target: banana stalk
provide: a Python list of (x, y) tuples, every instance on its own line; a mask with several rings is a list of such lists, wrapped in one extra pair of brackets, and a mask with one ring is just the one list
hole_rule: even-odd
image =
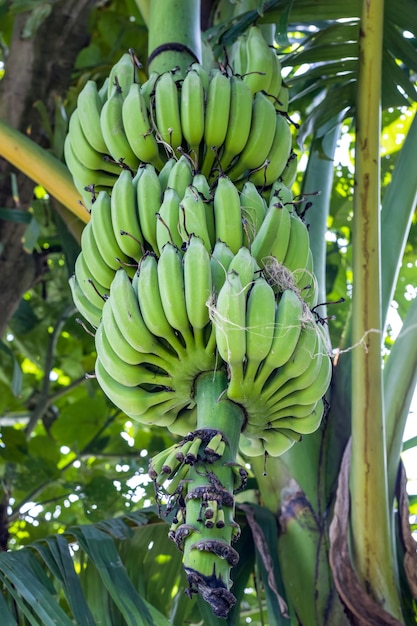
[(391, 542), (386, 474), (385, 430), (382, 388), (381, 351), (382, 330), (380, 304), (380, 167), (379, 154), (383, 13), (383, 0), (376, 0), (362, 3), (362, 10), (358, 84), (357, 121), (353, 240), (353, 265), (354, 285), (352, 309), (353, 317), (353, 344), (358, 346), (352, 353), (352, 461), (350, 470), (352, 559), (359, 579), (376, 601), (394, 616), (400, 618), (401, 612), (394, 576), (395, 568)]
[[(168, 484), (166, 488), (171, 497), (167, 507), (176, 508), (175, 518), (170, 530), (170, 536), (184, 553), (183, 562), (189, 586), (187, 592), (190, 597), (198, 592), (210, 606), (216, 616), (225, 618), (236, 601), (230, 590), (231, 585), (230, 570), (238, 561), (238, 554), (231, 544), (238, 537), (240, 530), (234, 519), (234, 492), (244, 485), (246, 472), (236, 463), (239, 438), (243, 422), (243, 412), (238, 406), (227, 399), (225, 392), (227, 385), (227, 376), (224, 370), (202, 373), (195, 382), (195, 396), (197, 407), (197, 429), (164, 458), (172, 459), (173, 452), (181, 469), (177, 469), (177, 477), (186, 476), (183, 481), (173, 478), (171, 482), (176, 484), (175, 490)], [(154, 477), (158, 483), (158, 459), (153, 461)], [(167, 459), (165, 463), (169, 470), (172, 465)]]
[(149, 52), (148, 67), (149, 73), (154, 72), (163, 73), (179, 66), (180, 74), (184, 75), (186, 68), (196, 61), (201, 62), (200, 5), (200, 0), (171, 0), (167, 2), (163, 0), (152, 0), (150, 7), (148, 48)]

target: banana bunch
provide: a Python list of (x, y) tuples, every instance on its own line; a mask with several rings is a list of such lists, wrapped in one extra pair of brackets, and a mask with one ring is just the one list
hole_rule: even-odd
[[(159, 173), (168, 160), (187, 154), (194, 164), (194, 169), (201, 172), (211, 182), (216, 180), (219, 170), (241, 185), (247, 178), (260, 187), (268, 187), (282, 174), (290, 158), (292, 147), (292, 132), (286, 115), (287, 103), (283, 105), (279, 95), (283, 89), (279, 59), (273, 50), (268, 47), (259, 28), (255, 26), (250, 29), (247, 41), (238, 45), (245, 53), (245, 66), (240, 62), (237, 70), (216, 68), (209, 72), (197, 63), (191, 65), (184, 76), (178, 76), (176, 69), (160, 75), (153, 73), (143, 85), (139, 83), (137, 59), (132, 52), (125, 53), (113, 67), (101, 90), (94, 81), (88, 80), (78, 95), (77, 107), (71, 116), (65, 144), (65, 159), (76, 186), (87, 206), (91, 206), (90, 190), (97, 192), (105, 190), (110, 194), (120, 170), (127, 169), (134, 176), (141, 164), (152, 164)], [(268, 62), (261, 63), (263, 56)]]
[(265, 455), (278, 456), (288, 449), (305, 434), (310, 433), (317, 429), (323, 416), (324, 406), (322, 399), (328, 388), (332, 372), (332, 366), (326, 339), (323, 330), (296, 289), (289, 287), (283, 288), (278, 295), (260, 270), (255, 260), (246, 249), (242, 249), (230, 262), (225, 278), (211, 312), (219, 355), (227, 365), (229, 380), (227, 396), (236, 403), (244, 407), (247, 418), (240, 440), (240, 450), (249, 456)]
[(117, 270), (103, 305), (95, 336), (97, 356), (95, 373), (99, 384), (110, 400), (129, 417), (144, 424), (154, 424), (167, 427), (174, 434), (185, 435), (195, 426), (193, 387), (195, 378), (202, 372), (215, 369), (215, 334), (210, 323), (208, 307), (212, 291), (210, 257), (201, 239), (192, 235), (183, 255), (171, 242), (164, 246), (158, 261), (153, 253), (146, 253), (141, 259), (138, 270), (131, 279), (123, 267)]

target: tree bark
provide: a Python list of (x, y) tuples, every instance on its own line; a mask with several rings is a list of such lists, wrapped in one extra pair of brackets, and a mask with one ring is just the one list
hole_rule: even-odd
[[(54, 116), (56, 97), (65, 95), (70, 84), (77, 54), (89, 42), (88, 19), (95, 0), (62, 0), (53, 4), (51, 13), (30, 39), (22, 38), (21, 34), (29, 13), (16, 15), (9, 55), (6, 62), (6, 73), (0, 84), (0, 117), (13, 127), (28, 134), (34, 141), (48, 148), (48, 140), (39, 116), (33, 105), (38, 99), (43, 102), (52, 121)], [(0, 292), (2, 296), (2, 306), (0, 310), (0, 338), (4, 332), (24, 293), (36, 283), (46, 271), (46, 265), (37, 253), (31, 254), (25, 251), (22, 242), (25, 225), (2, 220), (0, 224)], [(4, 160), (0, 158), (0, 207), (17, 207), (12, 194), (11, 175), (15, 172), (19, 198), (19, 208), (26, 210), (30, 207), (33, 197), (33, 182), (25, 176), (23, 172), (17, 171)]]

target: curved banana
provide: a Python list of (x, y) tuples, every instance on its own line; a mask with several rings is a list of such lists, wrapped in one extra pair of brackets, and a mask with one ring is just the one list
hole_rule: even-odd
[(97, 246), (101, 256), (106, 264), (115, 271), (122, 266), (129, 272), (129, 264), (133, 261), (120, 248), (114, 233), (111, 212), (111, 202), (110, 195), (105, 191), (100, 191), (92, 205), (91, 216), (91, 224)]
[(132, 175), (129, 170), (123, 170), (119, 177), (114, 185), (111, 197), (111, 215), (114, 233), (117, 243), (124, 254), (138, 261), (142, 257), (144, 250), (143, 236), (141, 230), (139, 222), (137, 200), (137, 192), (133, 183)]
[(153, 423), (160, 425), (165, 425), (163, 417), (165, 415), (164, 404), (169, 401), (171, 409), (174, 398), (174, 392), (162, 388), (150, 391), (142, 387), (128, 387), (114, 380), (106, 371), (99, 359), (96, 359), (95, 372), (98, 383), (110, 401), (128, 416), (142, 423), (149, 423), (146, 419), (146, 412), (154, 407), (160, 407), (161, 420), (158, 420), (158, 413), (153, 418)]
[(258, 393), (260, 393), (265, 383), (273, 371), (283, 367), (289, 361), (297, 347), (302, 329), (302, 322), (304, 310), (302, 302), (297, 293), (291, 289), (287, 289), (282, 294), (275, 312), (275, 321), (274, 334), (270, 351), (262, 363), (261, 368), (255, 379), (254, 384)]
[(178, 194), (174, 189), (167, 187), (163, 195), (163, 199), (155, 218), (156, 222), (156, 231), (157, 253), (161, 254), (163, 248), (168, 242), (180, 248), (183, 242), (180, 225), (182, 218), (180, 207), (180, 198)]
[(108, 290), (114, 277), (115, 270), (108, 266), (101, 255), (95, 237), (91, 220), (84, 226), (81, 237), (81, 246), (84, 259), (88, 269), (94, 281), (97, 282)]
[(294, 277), (297, 288), (302, 298), (311, 309), (315, 307), (318, 301), (318, 286), (316, 277), (314, 274), (314, 268), (313, 255), (310, 248), (307, 263), (304, 271), (298, 272), (294, 272)]
[(201, 168), (201, 172), (209, 179), (213, 166), (227, 135), (231, 97), (231, 82), (227, 74), (216, 68), (212, 70), (209, 85), (206, 104), (204, 136), (205, 148), (205, 153), (203, 162)]
[(212, 247), (208, 224), (206, 218), (207, 214), (206, 205), (197, 190), (192, 185), (188, 186), (180, 203), (179, 230), (183, 241), (188, 241), (193, 234), (198, 237), (203, 241), (207, 251), (211, 251)]
[(290, 237), (291, 223), (288, 213), (287, 208), (278, 203), (269, 206), (263, 221), (251, 244), (251, 253), (262, 267), (266, 265), (269, 257), (273, 254), (274, 243), (282, 237), (289, 240)]
[(160, 75), (158, 72), (151, 72), (147, 80), (141, 86), (141, 91), (145, 100), (146, 106), (148, 111), (150, 111), (153, 105), (153, 101), (155, 96), (155, 89), (156, 83)]
[(79, 160), (73, 148), (71, 141), (71, 136), (68, 134), (65, 139), (64, 144), (64, 155), (67, 166), (73, 178), (76, 185), (85, 188), (97, 189), (98, 190), (107, 189), (111, 190), (116, 180), (116, 176), (100, 170), (92, 170), (84, 166)]
[(280, 60), (277, 53), (274, 49), (270, 48), (270, 53), (273, 58), (273, 65), (270, 83), (266, 91), (267, 95), (274, 105), (278, 100), (279, 95), (282, 83), (282, 69)]
[(185, 155), (181, 155), (170, 170), (167, 180), (166, 188), (174, 189), (180, 198), (184, 197), (187, 187), (192, 183), (193, 175), (193, 171), (189, 157)]
[(171, 71), (167, 71), (160, 75), (155, 82), (155, 94), (154, 98), (155, 116), (158, 134), (166, 147), (169, 155), (175, 155), (182, 142), (182, 132), (180, 112), (179, 94), (176, 82)]
[(100, 121), (102, 132), (108, 151), (115, 161), (122, 164), (135, 171), (139, 165), (139, 160), (131, 148), (127, 138), (123, 123), (123, 117), (122, 113), (123, 107), (123, 97), (120, 89), (116, 87), (112, 94), (103, 105), (100, 116)]
[(242, 222), (240, 196), (237, 188), (228, 176), (220, 176), (214, 194), (213, 204), (216, 236), (216, 240), (224, 241), (235, 255), (241, 247), (243, 241)]
[(131, 86), (135, 81), (136, 69), (132, 57), (129, 53), (123, 53), (120, 59), (112, 67), (110, 71), (107, 92), (107, 97), (109, 100), (116, 91), (120, 91), (124, 99), (127, 95)]
[(260, 187), (266, 187), (274, 183), (281, 175), (287, 163), (292, 147), (292, 135), (289, 123), (285, 117), (281, 115), (276, 115), (276, 125), (272, 144), (269, 152), (266, 158), (266, 163), (265, 167), (257, 170), (249, 175), (249, 179), (256, 185)]
[(203, 329), (208, 325), (210, 320), (208, 304), (212, 295), (212, 290), (213, 286), (210, 260), (210, 256), (202, 240), (198, 237), (192, 235), (189, 241), (183, 257), (185, 301), (188, 319), (193, 329), (196, 342), (201, 346)]
[(162, 190), (160, 180), (154, 166), (147, 164), (143, 169), (143, 171), (138, 181), (136, 191), (139, 223), (145, 245), (156, 253), (160, 253), (157, 242), (157, 219), (156, 215), (160, 209), (162, 198)]
[(137, 363), (133, 364), (127, 363), (118, 357), (109, 340), (101, 323), (95, 332), (95, 344), (98, 358), (103, 367), (110, 376), (117, 382), (128, 387), (136, 387), (139, 385), (158, 385), (164, 387), (170, 387), (172, 382), (171, 378), (165, 374), (158, 373), (147, 368), (145, 365), (150, 363), (147, 359), (148, 355), (142, 354)]
[(297, 175), (298, 162), (298, 158), (295, 152), (291, 152), (290, 156), (285, 167), (280, 176), (281, 181), (285, 184), (287, 188), (291, 189), (296, 179)]
[(250, 248), (251, 244), (255, 237), (265, 217), (267, 210), (267, 206), (263, 197), (258, 191), (253, 182), (247, 181), (243, 186), (240, 195), (241, 210), (243, 225), (243, 241), (244, 245)]
[(222, 241), (217, 241), (211, 254), (210, 261), (213, 290), (215, 294), (218, 294), (225, 281), (230, 263), (234, 257), (233, 253), (226, 243)]
[(251, 128), (247, 142), (235, 164), (225, 173), (233, 180), (238, 180), (249, 174), (252, 170), (263, 167), (270, 151), (273, 142), (276, 125), (276, 112), (274, 106), (263, 92), (259, 91), (255, 94), (253, 102)]
[[(290, 429), (302, 435), (306, 434), (310, 434), (316, 431), (320, 427), (324, 412), (324, 404), (322, 399), (319, 399), (314, 405), (298, 405), (310, 411), (305, 415), (301, 417), (291, 416), (291, 414), (287, 417), (275, 417), (275, 413), (271, 413), (271, 420), (270, 424), (271, 428), (277, 429), (281, 428)], [(282, 412), (286, 410), (285, 408)]]
[(165, 162), (165, 164), (159, 172), (159, 180), (162, 192), (166, 191), (169, 175), (171, 170), (177, 162), (177, 158), (171, 157)]
[(80, 92), (77, 99), (77, 108), (80, 124), (83, 132), (89, 144), (99, 153), (104, 154), (108, 154), (108, 149), (103, 137), (100, 121), (100, 117), (102, 104), (97, 88), (96, 82), (92, 80), (88, 80)]
[(300, 270), (304, 270), (308, 263), (310, 244), (308, 229), (306, 225), (296, 212), (292, 210), (291, 215), (291, 230), (289, 242), (286, 254), (283, 263), (286, 267), (293, 272), (298, 271), (298, 277), (300, 277)]
[(137, 350), (130, 344), (128, 340), (121, 331), (116, 321), (112, 308), (112, 303), (111, 298), (108, 298), (103, 306), (101, 318), (103, 330), (113, 350), (121, 360), (128, 364), (135, 365), (142, 361), (144, 357), (144, 353)]
[(246, 297), (238, 273), (229, 270), (224, 284), (220, 290), (215, 306), (212, 312), (212, 321), (215, 327), (215, 333), (218, 352), (227, 365), (230, 373), (230, 379), (227, 392), (229, 396), (239, 395), (243, 377), (243, 367), (246, 351)]
[(229, 167), (235, 157), (241, 153), (245, 146), (248, 140), (251, 126), (252, 116), (252, 92), (241, 77), (235, 75), (230, 78), (231, 84), (230, 109), (228, 125), (226, 135), (220, 157), (220, 169), (223, 173)]
[(177, 355), (181, 358), (185, 358), (186, 350), (175, 332), (173, 327), (169, 324), (162, 304), (159, 283), (157, 262), (154, 254), (146, 254), (142, 259), (140, 264), (137, 285), (137, 292), (140, 309), (143, 319), (150, 332), (157, 337), (163, 338)]
[(275, 457), (280, 456), (290, 449), (294, 444), (296, 440), (289, 437), (279, 430), (268, 429), (262, 432), (262, 440), (265, 453), (270, 456)]
[(248, 85), (253, 95), (261, 91), (269, 94), (269, 87), (276, 67), (274, 58), (261, 30), (258, 26), (254, 25), (249, 28), (246, 40), (246, 65), (243, 77), (244, 82)]
[(282, 82), (281, 87), (276, 100), (275, 101), (275, 109), (279, 112), (284, 113), (288, 113), (290, 96), (288, 86), (283, 83)]
[(206, 216), (206, 224), (210, 242), (210, 250), (212, 250), (216, 242), (215, 225), (214, 217), (213, 198), (210, 186), (205, 176), (200, 173), (196, 173), (193, 178), (192, 185), (199, 192), (204, 204)]
[(159, 148), (149, 117), (145, 99), (142, 92), (141, 87), (138, 83), (132, 83), (122, 105), (122, 120), (127, 139), (133, 152), (142, 163), (151, 163), (158, 169), (162, 168), (164, 163), (159, 152)]
[(204, 136), (205, 118), (205, 91), (201, 74), (195, 69), (190, 68), (187, 72), (183, 81), (181, 91), (181, 123), (183, 135), (188, 145), (188, 151), (198, 166), (200, 146)]
[[(308, 368), (312, 360), (316, 358), (319, 345), (319, 337), (315, 322), (312, 319), (309, 323), (305, 323), (302, 329), (295, 349), (289, 359), (279, 368), (274, 370), (271, 374), (263, 388), (260, 397), (263, 402), (267, 403), (271, 396), (276, 392), (291, 379), (294, 379), (302, 375)], [(296, 403), (296, 401), (292, 401), (288, 406)]]
[(239, 448), (240, 452), (249, 457), (253, 457), (264, 456), (265, 450), (262, 441), (259, 437), (249, 437), (245, 434), (245, 430), (240, 436), (239, 441)]
[(251, 254), (248, 248), (242, 246), (232, 258), (228, 267), (228, 272), (233, 271), (238, 274), (245, 296), (253, 284), (259, 273), (260, 269), (255, 259)]
[(247, 391), (251, 393), (254, 380), (261, 362), (268, 356), (272, 347), (275, 333), (276, 304), (274, 290), (263, 277), (259, 276), (254, 282), (248, 294), (246, 309), (246, 363), (244, 375), (244, 385)]
[[(332, 372), (332, 364), (329, 356), (325, 355), (322, 359), (320, 368), (313, 383), (310, 384), (301, 389), (294, 389), (291, 393), (291, 384), (287, 388), (289, 393), (275, 402), (270, 404), (270, 407), (278, 410), (283, 409), (296, 403), (308, 405), (318, 401), (327, 391), (331, 380)], [(294, 388), (296, 385), (296, 379), (294, 382)]]
[(110, 301), (113, 314), (117, 325), (120, 331), (126, 340), (133, 348), (139, 352), (151, 355), (152, 354), (158, 356), (160, 360), (160, 367), (170, 373), (174, 370), (176, 357), (170, 352), (148, 328), (143, 318), (138, 302), (137, 294), (134, 289), (133, 285), (125, 271), (121, 269), (116, 272), (116, 274), (110, 289)]
[(103, 306), (105, 299), (108, 294), (108, 288), (100, 284), (90, 271), (85, 261), (82, 250), (78, 256), (75, 263), (75, 275), (81, 290), (89, 301), (101, 310)]
[(178, 249), (172, 244), (168, 242), (163, 246), (157, 265), (158, 284), (162, 306), (165, 316), (170, 326), (180, 333), (189, 351), (194, 343), (186, 307), (185, 296), (184, 273), (182, 256)]
[(75, 109), (70, 118), (69, 123), (68, 132), (71, 138), (71, 145), (80, 163), (88, 169), (93, 170), (102, 170), (118, 176), (121, 170), (120, 165), (112, 163), (104, 158), (104, 154), (97, 151), (89, 142), (84, 133), (80, 122), (78, 109)]
[(97, 328), (100, 323), (102, 311), (92, 303), (90, 299), (86, 297), (81, 289), (79, 284), (75, 275), (72, 275), (69, 280), (69, 284), (71, 291), (73, 300), (76, 307), (82, 316), (89, 322), (92, 327)]

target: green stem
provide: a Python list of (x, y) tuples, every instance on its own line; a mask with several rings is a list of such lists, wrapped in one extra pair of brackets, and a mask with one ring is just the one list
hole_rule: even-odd
[[(150, 8), (148, 52), (150, 60), (149, 65), (149, 72), (155, 71), (159, 73), (169, 71), (178, 66), (182, 75), (189, 65), (197, 60), (201, 62), (200, 2), (200, 0), (152, 0)], [(156, 56), (154, 52), (160, 49)]]
[[(197, 428), (194, 435), (199, 437), (199, 432), (220, 432), (226, 444), (222, 456), (213, 462), (206, 462), (204, 451), (205, 443), (201, 446), (197, 462), (191, 468), (187, 476), (186, 513), (186, 526), (190, 531), (184, 542), (184, 566), (189, 584), (189, 594), (200, 593), (211, 606), (214, 614), (225, 618), (236, 601), (230, 590), (231, 584), (230, 571), (237, 558), (237, 554), (231, 545), (239, 530), (234, 520), (234, 492), (236, 484), (236, 458), (240, 434), (243, 423), (243, 413), (239, 406), (228, 400), (224, 393), (227, 386), (227, 376), (224, 370), (202, 373), (196, 380)], [(206, 518), (208, 508), (220, 512), (222, 522), (218, 524), (218, 517)]]
[(80, 204), (80, 196), (73, 183), (71, 175), (65, 165), (46, 150), (42, 148), (23, 134), (8, 125), (0, 119), (0, 155), (24, 173), (36, 183), (42, 185), (47, 191), (85, 223), (89, 221), (89, 215), (85, 208)]
[(390, 522), (387, 487), (384, 411), (382, 385), (381, 350), (382, 330), (381, 326), (380, 253), (380, 108), (383, 18), (383, 0), (365, 0), (362, 4), (362, 16), (360, 29), (356, 151), (353, 239), (353, 264), (354, 286), (352, 309), (353, 313), (353, 345), (357, 346), (352, 355), (352, 459), (350, 475), (351, 506), (352, 556), (357, 574), (363, 585), (378, 603), (398, 618), (401, 614), (394, 576), (395, 569), (390, 534)]

